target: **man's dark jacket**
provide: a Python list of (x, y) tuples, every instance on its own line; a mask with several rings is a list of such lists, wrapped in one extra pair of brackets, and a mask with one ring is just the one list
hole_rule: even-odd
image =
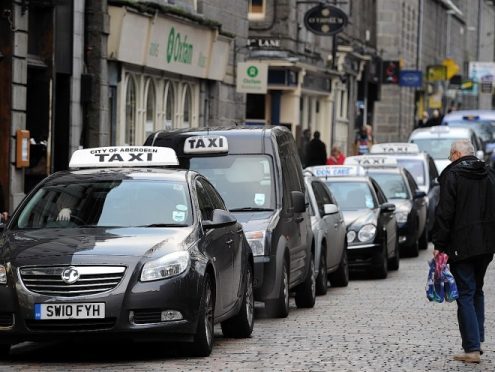
[(306, 151), (306, 166), (325, 165), (327, 158), (326, 147), (324, 143), (320, 140), (314, 137), (307, 146)]
[(474, 156), (464, 156), (447, 166), (439, 177), (440, 187), (440, 198), (436, 209), (432, 240), (436, 249), (445, 252), (449, 257), (449, 262), (460, 261), (471, 257), (495, 252), (495, 177), (494, 172)]

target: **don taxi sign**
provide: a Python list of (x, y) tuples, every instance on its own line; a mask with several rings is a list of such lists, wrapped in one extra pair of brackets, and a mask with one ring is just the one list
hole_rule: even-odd
[(145, 146), (116, 146), (114, 147), (108, 147), (92, 148), (77, 150), (73, 153), (69, 164), (69, 168), (86, 168), (109, 167), (135, 167), (158, 166), (174, 166), (178, 165), (178, 160), (175, 152), (172, 148)]
[(389, 154), (405, 153), (409, 154), (414, 153), (419, 153), (420, 150), (417, 144), (411, 143), (384, 143), (380, 144), (374, 144), (371, 148), (370, 153), (382, 154), (391, 153)]
[(305, 168), (310, 172), (317, 177), (326, 177), (347, 176), (360, 176), (365, 174), (365, 170), (359, 166), (345, 166), (347, 165), (339, 166), (316, 166)]
[(215, 153), (228, 153), (228, 142), (226, 136), (217, 136), (209, 135), (207, 136), (195, 136), (189, 137), (185, 140), (183, 152), (186, 154)]
[(370, 155), (362, 155), (358, 156), (351, 156), (346, 158), (344, 164), (347, 165), (359, 165), (365, 168), (376, 167), (390, 167), (394, 168), (398, 167), (396, 159), (384, 156)]

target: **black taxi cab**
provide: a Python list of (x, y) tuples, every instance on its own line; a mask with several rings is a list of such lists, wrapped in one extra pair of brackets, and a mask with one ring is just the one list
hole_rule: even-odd
[(428, 242), (428, 237), (426, 225), (427, 213), (427, 208), (426, 193), (420, 190), (411, 174), (405, 168), (399, 167), (396, 159), (382, 155), (364, 155), (347, 157), (344, 164), (351, 164), (360, 165), (366, 169), (368, 175), (372, 177), (380, 186), (388, 200), (396, 206), (395, 214), (398, 225), (399, 239), (401, 254), (414, 257), (418, 256), (419, 252), (419, 248), (426, 249)]
[(58, 172), (46, 178), (24, 199), (2, 232), (0, 244), (0, 350), (5, 357), (13, 344), (28, 340), (37, 341), (91, 337), (114, 337), (164, 342), (173, 341), (189, 342), (191, 355), (208, 356), (213, 348), (214, 323), (221, 322), (223, 334), (233, 337), (250, 337), (254, 324), (253, 259), (241, 225), (226, 208), (222, 198), (206, 178), (193, 171), (165, 168), (179, 164), (173, 149), (141, 147), (108, 147), (78, 150), (72, 155), (68, 171)]
[(289, 312), (289, 295), (294, 292), (296, 307), (309, 308), (314, 307), (316, 294), (315, 283), (318, 272), (315, 263), (315, 255), (311, 220), (305, 198), (305, 184), (302, 169), (295, 142), (291, 132), (283, 126), (264, 127), (234, 126), (236, 127), (200, 128), (191, 128), (172, 130), (163, 130), (153, 133), (147, 139), (144, 145), (172, 148), (176, 151), (181, 167), (194, 170), (207, 177), (219, 192), (230, 210), (242, 224), (254, 257), (254, 278), (255, 300), (264, 303), (267, 315), (271, 317), (286, 317)]
[(389, 202), (381, 188), (375, 180), (367, 175), (364, 167), (353, 165), (343, 165), (341, 166), (317, 166), (304, 168), (316, 176), (321, 178), (332, 192), (343, 214), (347, 232), (347, 250), (349, 266), (352, 270), (364, 270), (370, 272), (374, 277), (383, 279), (387, 277), (389, 270), (397, 270), (399, 266), (399, 259), (398, 232), (395, 214), (395, 205)]

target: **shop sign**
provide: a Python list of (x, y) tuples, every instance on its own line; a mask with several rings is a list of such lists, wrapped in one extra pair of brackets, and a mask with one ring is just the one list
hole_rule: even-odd
[(319, 5), (310, 9), (305, 13), (304, 20), (305, 27), (311, 32), (321, 36), (331, 36), (343, 31), (348, 22), (348, 18), (345, 12), (335, 6), (327, 5)]
[(240, 93), (263, 94), (267, 93), (267, 84), (268, 66), (267, 64), (250, 62), (243, 62), (237, 64), (237, 73), (236, 90)]
[(431, 82), (438, 81), (443, 81), (447, 80), (447, 67), (443, 65), (429, 65), (431, 66), (427, 66), (427, 80)]
[(401, 70), (400, 72), (399, 81), (399, 85), (402, 87), (422, 88), (422, 72), (418, 70)]
[(268, 49), (279, 49), (280, 47), (280, 39), (262, 38), (249, 38), (246, 46), (250, 47)]
[(383, 61), (382, 68), (382, 83), (385, 84), (399, 84), (400, 65), (400, 61), (396, 60), (398, 61)]
[(481, 90), (480, 88), (481, 93), (487, 93), (491, 94), (493, 89), (493, 75), (487, 75), (481, 77), (481, 86), (480, 84)]

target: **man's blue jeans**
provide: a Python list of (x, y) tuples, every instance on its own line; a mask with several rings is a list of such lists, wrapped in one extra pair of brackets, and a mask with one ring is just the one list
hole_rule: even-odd
[(489, 264), (493, 258), (493, 254), (489, 255), (481, 255), (457, 262), (450, 263), (450, 268), (456, 282), (460, 296), (457, 300), (458, 309), (457, 313), (460, 332), (462, 340), (462, 346), (465, 352), (480, 351), (480, 342), (484, 342), (484, 295), (483, 291), (484, 277)]

